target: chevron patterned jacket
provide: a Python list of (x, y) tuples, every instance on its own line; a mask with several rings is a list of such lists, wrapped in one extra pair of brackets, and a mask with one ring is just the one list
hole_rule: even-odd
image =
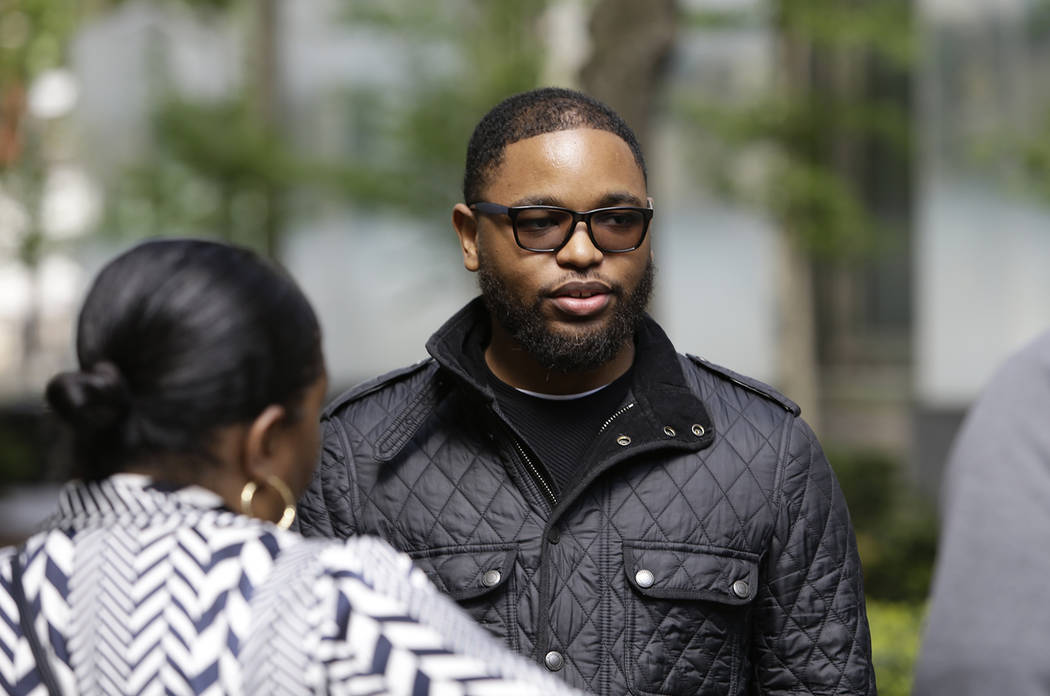
[[(536, 667), (508, 653), (434, 589), (409, 560), (378, 539), (361, 537), (344, 542), (309, 540), (224, 508), (219, 497), (203, 488), (166, 489), (137, 474), (119, 474), (97, 483), (70, 482), (62, 492), (59, 510), (43, 531), (30, 538), (22, 551), (23, 583), (32, 621), (63, 694), (566, 694), (566, 686)], [(46, 695), (12, 595), (12, 557), (19, 549), (0, 549), (0, 693)]]

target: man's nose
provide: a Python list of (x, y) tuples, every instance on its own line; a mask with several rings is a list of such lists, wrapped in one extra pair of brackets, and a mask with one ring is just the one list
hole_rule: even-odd
[(568, 242), (556, 253), (556, 259), (560, 265), (572, 266), (582, 268), (597, 264), (602, 260), (603, 254), (594, 244), (590, 236), (585, 222), (581, 220), (576, 224)]

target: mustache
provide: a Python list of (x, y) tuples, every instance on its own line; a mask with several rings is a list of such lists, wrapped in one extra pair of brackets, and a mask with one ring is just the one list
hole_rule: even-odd
[(562, 277), (539, 288), (538, 293), (541, 296), (549, 296), (554, 294), (560, 288), (566, 284), (572, 282), (578, 282), (583, 283), (594, 282), (603, 284), (609, 288), (611, 293), (618, 298), (622, 298), (624, 294), (624, 289), (622, 284), (611, 280), (597, 273), (567, 273)]

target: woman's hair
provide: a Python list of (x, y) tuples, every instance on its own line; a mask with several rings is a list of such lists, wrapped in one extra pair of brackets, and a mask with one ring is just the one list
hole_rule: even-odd
[(166, 454), (190, 454), (208, 460), (211, 435), (221, 426), (251, 421), (271, 403), (294, 409), (305, 391), (324, 373), (319, 324), (306, 298), (288, 275), (250, 250), (204, 240), (153, 240), (135, 247), (114, 259), (98, 274), (84, 302), (78, 321), (77, 350), (80, 370), (57, 375), (47, 384), (46, 397), (51, 406), (75, 431), (79, 476), (90, 479), (102, 478), (135, 462)]

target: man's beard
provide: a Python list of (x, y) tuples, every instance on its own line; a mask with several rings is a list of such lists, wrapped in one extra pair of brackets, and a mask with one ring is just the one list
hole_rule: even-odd
[(596, 328), (562, 332), (551, 330), (541, 311), (542, 300), (538, 297), (530, 304), (524, 299), (513, 295), (501, 278), (490, 270), (490, 266), (481, 253), (478, 277), (483, 300), (490, 314), (518, 344), (546, 369), (566, 373), (576, 373), (594, 370), (612, 360), (628, 341), (632, 340), (649, 300), (653, 286), (654, 266), (652, 259), (648, 260), (643, 276), (633, 290), (628, 292), (620, 285), (613, 286), (611, 290), (616, 299), (613, 314), (605, 324)]

